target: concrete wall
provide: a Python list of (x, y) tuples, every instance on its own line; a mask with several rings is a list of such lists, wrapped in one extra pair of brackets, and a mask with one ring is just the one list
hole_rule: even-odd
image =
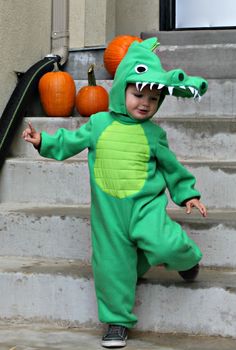
[(157, 31), (159, 28), (159, 0), (116, 0), (116, 34), (129, 34), (139, 36), (141, 31)]
[[(0, 103), (0, 112), (1, 114), (16, 84), (16, 76), (14, 71), (25, 71), (31, 66), (50, 52), (51, 45), (50, 41), (51, 33), (51, 20), (52, 0), (0, 0), (0, 45), (1, 49), (0, 62), (0, 82), (1, 86)], [(146, 31), (157, 30), (159, 25), (159, 0), (69, 0), (70, 10), (70, 22), (69, 26), (70, 36), (70, 49), (76, 49), (87, 47), (106, 46), (109, 41), (115, 36), (119, 34), (128, 34), (139, 35), (141, 31)]]
[(1, 88), (0, 101), (0, 112), (2, 112), (16, 84), (16, 76), (14, 71), (25, 71), (31, 66), (50, 52), (51, 17), (51, 0), (0, 0), (0, 45), (1, 49), (0, 60), (0, 84)]
[(121, 34), (129, 34), (139, 36), (142, 31), (156, 31), (159, 27), (159, 0), (84, 0), (70, 0), (70, 48), (73, 49), (84, 47), (104, 46), (115, 36)]
[(69, 5), (70, 9), (69, 10), (69, 23), (70, 43), (70, 47), (71, 49), (84, 47), (85, 39), (85, 12), (86, 0), (70, 0)]

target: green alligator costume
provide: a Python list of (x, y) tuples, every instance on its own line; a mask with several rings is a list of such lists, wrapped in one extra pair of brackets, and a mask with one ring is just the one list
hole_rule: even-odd
[(91, 116), (88, 122), (79, 129), (72, 131), (60, 128), (53, 136), (43, 132), (40, 152), (42, 156), (59, 160), (63, 160), (76, 154), (88, 147), (89, 152), (88, 157), (92, 198), (91, 211), (92, 242), (93, 250), (92, 262), (100, 322), (122, 325), (131, 328), (136, 323), (137, 319), (133, 311), (137, 278), (141, 276), (153, 265), (164, 264), (168, 269), (183, 270), (189, 269), (199, 262), (202, 256), (200, 250), (176, 222), (172, 221), (166, 212), (167, 198), (165, 192), (167, 187), (173, 201), (180, 206), (188, 199), (201, 196), (194, 187), (195, 179), (177, 160), (175, 156), (169, 148), (164, 130), (149, 120), (137, 121), (127, 114), (125, 100), (125, 90), (128, 83), (135, 83), (138, 90), (149, 84), (150, 89), (157, 88), (162, 90), (159, 107), (166, 95), (171, 94), (177, 97), (192, 97), (199, 98), (207, 91), (207, 82), (201, 78), (187, 76), (185, 72), (179, 69), (168, 71), (164, 70), (157, 55), (153, 51), (158, 44), (156, 37), (139, 42), (134, 42), (118, 67), (110, 94), (110, 112), (102, 112)]

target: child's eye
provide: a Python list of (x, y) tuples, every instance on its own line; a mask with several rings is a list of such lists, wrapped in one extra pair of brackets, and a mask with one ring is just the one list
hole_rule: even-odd
[(134, 93), (134, 96), (138, 98), (141, 98), (142, 96), (142, 94)]

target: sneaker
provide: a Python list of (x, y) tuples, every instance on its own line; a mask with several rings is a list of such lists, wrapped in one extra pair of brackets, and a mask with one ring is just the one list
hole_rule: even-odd
[(110, 348), (118, 348), (125, 347), (128, 333), (128, 331), (126, 327), (118, 325), (110, 325), (109, 324), (107, 333), (103, 336), (101, 344), (103, 347)]
[(196, 265), (190, 269), (188, 270), (182, 271), (178, 271), (179, 275), (187, 282), (193, 282), (196, 278), (199, 272), (200, 266), (199, 268), (199, 264)]

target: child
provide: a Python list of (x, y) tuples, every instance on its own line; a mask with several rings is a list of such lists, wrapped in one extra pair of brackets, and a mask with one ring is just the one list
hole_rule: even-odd
[(44, 132), (38, 133), (31, 124), (23, 133), (23, 138), (34, 145), (42, 156), (59, 160), (63, 160), (80, 152), (85, 148), (89, 149), (88, 160), (90, 172), (91, 194), (91, 220), (93, 253), (92, 262), (100, 322), (108, 324), (108, 330), (102, 340), (102, 347), (125, 347), (127, 337), (127, 330), (135, 325), (137, 318), (132, 312), (134, 304), (137, 278), (142, 276), (151, 266), (163, 264), (169, 269), (177, 270), (186, 281), (192, 281), (197, 276), (200, 260), (202, 255), (198, 247), (187, 235), (178, 224), (170, 219), (166, 212), (167, 198), (165, 192), (167, 187), (174, 202), (181, 206), (186, 206), (187, 213), (191, 213), (192, 207), (196, 207), (202, 216), (206, 217), (206, 208), (199, 200), (201, 194), (194, 188), (195, 179), (177, 160), (175, 156), (169, 148), (164, 130), (149, 120), (157, 111), (167, 94), (185, 97), (199, 97), (207, 91), (207, 82), (199, 77), (189, 77), (183, 71), (178, 69), (166, 72), (162, 67), (159, 59), (153, 51), (157, 44), (156, 37), (139, 42), (133, 43), (118, 68), (110, 94), (109, 112), (102, 112), (91, 116), (88, 122), (79, 129), (72, 131), (60, 128), (53, 136)]

